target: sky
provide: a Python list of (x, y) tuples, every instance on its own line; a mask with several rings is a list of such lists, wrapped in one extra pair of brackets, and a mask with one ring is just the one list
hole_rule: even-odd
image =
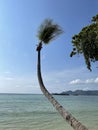
[(98, 62), (92, 64), (92, 73), (87, 68), (84, 59), (82, 55), (78, 55), (71, 58), (70, 54), (72, 50), (72, 42), (71, 42), (73, 34), (78, 34), (84, 26), (86, 26), (91, 23), (91, 18), (97, 14), (98, 14), (98, 0), (41, 0), (0, 0), (0, 93), (29, 93), (33, 94), (41, 93), (41, 91), (38, 83), (36, 71), (37, 71), (37, 56), (36, 47), (39, 42), (37, 35), (38, 29), (41, 23), (47, 18), (53, 19), (54, 23), (56, 23), (60, 25), (64, 32), (63, 34), (53, 41), (48, 45), (44, 45), (42, 49), (41, 54), (42, 74), (44, 83), (47, 89), (51, 92), (61, 92), (69, 90), (75, 90), (79, 89), (86, 90), (98, 90)]

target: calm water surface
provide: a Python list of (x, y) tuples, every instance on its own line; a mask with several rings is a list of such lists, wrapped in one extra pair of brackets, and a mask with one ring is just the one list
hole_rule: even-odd
[[(43, 95), (35, 95), (15, 94), (0, 94), (0, 130), (73, 130), (62, 118), (58, 113)], [(70, 112), (81, 122), (88, 127), (89, 130), (98, 130), (98, 96), (55, 96), (56, 99)]]

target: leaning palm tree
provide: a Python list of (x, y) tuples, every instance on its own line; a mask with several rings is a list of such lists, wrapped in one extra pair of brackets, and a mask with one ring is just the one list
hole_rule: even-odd
[(38, 37), (40, 41), (39, 44), (38, 44), (36, 49), (38, 53), (38, 59), (37, 72), (39, 84), (41, 89), (43, 93), (48, 99), (52, 104), (58, 111), (65, 120), (76, 130), (89, 130), (83, 125), (75, 118), (67, 111), (57, 102), (59, 101), (56, 101), (54, 97), (49, 93), (44, 84), (43, 81), (41, 74), (41, 67), (40, 58), (40, 54), (42, 47), (43, 44), (48, 44), (48, 43), (59, 35), (63, 32), (60, 26), (54, 23), (53, 22), (52, 20), (49, 19), (45, 20), (43, 24), (40, 27), (38, 33)]

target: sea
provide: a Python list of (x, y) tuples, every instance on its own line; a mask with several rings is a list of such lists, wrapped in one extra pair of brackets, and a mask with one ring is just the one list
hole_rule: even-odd
[[(65, 121), (46, 98), (44, 95), (24, 94), (0, 94), (0, 130), (73, 130), (69, 124)], [(76, 118), (84, 125), (89, 129), (87, 130), (98, 130), (98, 96), (65, 96), (55, 95), (54, 97), (57, 99), (60, 104)]]

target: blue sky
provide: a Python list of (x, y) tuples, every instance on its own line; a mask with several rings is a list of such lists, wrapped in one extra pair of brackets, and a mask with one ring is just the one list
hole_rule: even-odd
[(85, 90), (89, 89), (98, 90), (98, 70), (96, 67), (98, 63), (92, 64), (93, 71), (91, 73), (86, 67), (85, 62), (82, 56), (76, 56), (72, 58), (69, 56), (72, 49), (71, 39), (73, 35), (78, 33), (83, 27), (91, 23), (91, 18), (98, 13), (98, 1), (96, 0), (39, 0), (0, 0), (0, 92), (7, 93), (41, 93), (40, 89), (38, 84), (36, 71), (37, 57), (36, 46), (39, 41), (37, 38), (37, 34), (38, 28), (43, 21), (47, 18), (51, 18), (63, 28), (64, 32), (60, 37), (50, 43), (49, 45), (43, 46), (42, 53), (41, 51), (42, 57), (42, 73), (44, 82), (47, 88), (51, 92), (60, 92), (68, 90), (72, 90), (81, 89)]

